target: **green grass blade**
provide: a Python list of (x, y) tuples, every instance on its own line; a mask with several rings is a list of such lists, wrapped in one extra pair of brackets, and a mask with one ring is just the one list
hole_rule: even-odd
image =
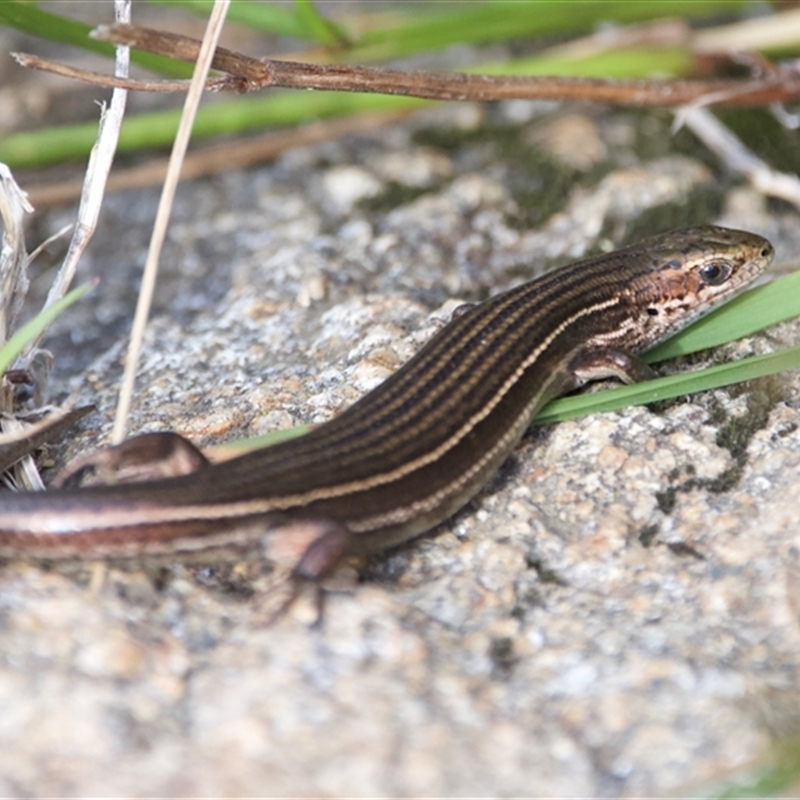
[(783, 371), (800, 368), (800, 345), (771, 354), (744, 359), (740, 361), (714, 366), (695, 372), (688, 372), (596, 393), (563, 398), (553, 401), (533, 420), (534, 425), (550, 424), (594, 413), (619, 410), (628, 406), (647, 404), (767, 376)]
[(538, 75), (617, 79), (634, 78), (650, 78), (657, 76), (688, 74), (696, 62), (690, 50), (682, 46), (660, 46), (656, 48), (644, 48), (628, 47), (605, 51), (581, 58), (558, 56), (537, 56), (513, 61), (484, 64), (464, 71), (492, 75)]
[[(201, 107), (197, 113), (193, 135), (195, 140), (219, 134), (244, 132), (249, 130), (294, 125), (310, 119), (318, 119), (370, 111), (418, 107), (427, 102), (411, 98), (393, 97), (378, 95), (288, 92), (261, 96), (255, 95)], [(33, 168), (87, 157), (96, 139), (97, 123), (91, 123), (61, 126), (9, 136), (0, 141), (0, 160), (16, 170)], [(181, 110), (177, 109), (126, 117), (123, 123), (117, 152), (137, 151), (149, 147), (166, 147), (173, 141)]]
[[(228, 20), (248, 27), (298, 39), (336, 46), (347, 40), (355, 39), (353, 46), (339, 54), (352, 63), (405, 56), (431, 49), (440, 49), (459, 43), (483, 43), (553, 33), (573, 33), (580, 30), (589, 31), (601, 22), (617, 21), (630, 22), (661, 16), (693, 17), (741, 7), (745, 0), (662, 0), (650, 3), (632, 3), (628, 0), (620, 0), (577, 4), (554, 0), (538, 0), (534, 3), (521, 3), (516, 0), (497, 0), (446, 5), (438, 3), (431, 12), (424, 4), (409, 8), (399, 5), (377, 11), (343, 15), (342, 20), (352, 32), (359, 29), (366, 31), (359, 37), (346, 33), (333, 22), (325, 19), (325, 27), (335, 32), (332, 39), (328, 31), (309, 24), (303, 4), (309, 4), (309, 0), (302, 0), (292, 9), (272, 3), (245, 2), (241, 0), (231, 5)], [(148, 0), (152, 3), (186, 9), (207, 18), (214, 0)]]
[[(231, 3), (227, 16), (227, 21), (282, 36), (304, 40), (308, 37), (309, 31), (294, 9), (272, 3), (240, 2)], [(215, 0), (147, 0), (152, 4), (189, 10), (196, 15), (208, 18)]]
[[(31, 3), (18, 0), (0, 0), (0, 25), (4, 25), (41, 38), (76, 46), (114, 58), (115, 48), (108, 43), (97, 41), (89, 37), (92, 26), (41, 10)], [(130, 60), (139, 65), (171, 77), (191, 77), (193, 66), (167, 58), (132, 50)]]
[(42, 332), (62, 313), (70, 306), (84, 296), (95, 286), (94, 282), (74, 289), (59, 301), (42, 311), (13, 334), (0, 350), (0, 377), (9, 368), (28, 343), (35, 339)]
[(590, 31), (601, 22), (632, 22), (666, 16), (697, 17), (735, 9), (743, 5), (742, 0), (662, 0), (646, 3), (627, 0), (607, 0), (603, 2), (564, 2), (560, 0), (540, 0), (524, 3), (513, 0), (493, 0), (489, 2), (476, 2), (445, 5), (446, 11), (441, 11), (442, 5), (435, 4), (432, 11), (416, 9), (414, 13), (392, 18), (392, 23), (366, 32), (347, 54), (347, 60), (359, 62), (407, 56), (421, 51), (442, 49), (457, 43), (471, 43), (475, 44), (559, 33), (577, 34)]
[[(683, 373), (630, 386), (555, 400), (535, 419), (534, 424), (546, 424), (602, 411), (618, 410), (629, 405), (644, 404), (745, 381), (800, 367), (800, 348), (796, 347), (776, 353), (707, 368), (697, 372)], [(796, 272), (749, 291), (731, 301), (646, 354), (645, 360), (652, 363), (714, 347), (749, 335), (783, 321), (800, 316), (800, 272)]]
[(340, 27), (320, 14), (313, 0), (295, 0), (295, 5), (298, 17), (302, 22), (308, 32), (309, 38), (321, 45), (332, 48), (341, 47), (347, 43), (348, 38)]
[(252, 450), (274, 445), (280, 442), (298, 437), (304, 435), (310, 431), (315, 426), (309, 425), (301, 425), (290, 428), (272, 431), (268, 433), (253, 437), (226, 442), (223, 446), (228, 449)]

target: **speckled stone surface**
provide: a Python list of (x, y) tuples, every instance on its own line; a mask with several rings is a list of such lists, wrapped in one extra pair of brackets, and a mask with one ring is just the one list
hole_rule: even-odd
[[(787, 374), (769, 389), (721, 390), (651, 409), (639, 407), (534, 430), (479, 498), (430, 535), (360, 566), (361, 581), (329, 595), (323, 627), (313, 630), (314, 601), (305, 595), (274, 627), (264, 627), (269, 565), (253, 563), (44, 568), (11, 560), (0, 565), (0, 795), (318, 796), (635, 796), (686, 792), (763, 759), (774, 739), (800, 728), (800, 423), (798, 377)], [(322, 421), (379, 383), (448, 319), (457, 302), (479, 299), (588, 251), (620, 241), (649, 212), (649, 231), (706, 220), (754, 230), (774, 240), (780, 261), (799, 257), (800, 220), (671, 143), (665, 115), (566, 112), (512, 103), (490, 111), (471, 106), (433, 111), (403, 125), (290, 153), (271, 165), (182, 187), (165, 255), (167, 272), (147, 342), (131, 430), (175, 429), (202, 445), (306, 422)], [(147, 191), (111, 197), (84, 270), (105, 276), (103, 287), (49, 341), (60, 362), (57, 388), (77, 387), (101, 408), (67, 450), (83, 451), (107, 437), (122, 355), (118, 340), (133, 301), (133, 267), (141, 261), (157, 194)], [(798, 327), (787, 323), (767, 334), (717, 350), (709, 359), (737, 358), (797, 342)], [(758, 393), (763, 411), (738, 452), (719, 433), (754, 415)], [(661, 153), (641, 155), (634, 140), (660, 119)], [(558, 174), (561, 181), (549, 209), (525, 208), (524, 197), (543, 198)], [(716, 197), (714, 213), (687, 210), (698, 194)], [(518, 160), (548, 151), (545, 173)], [(42, 219), (42, 230), (62, 225), (66, 210)], [(506, 135), (501, 141), (485, 130), (493, 124)]]

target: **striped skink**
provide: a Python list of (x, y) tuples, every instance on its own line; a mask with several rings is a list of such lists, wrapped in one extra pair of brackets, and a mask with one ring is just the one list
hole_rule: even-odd
[(178, 476), (133, 483), (0, 495), (0, 557), (45, 559), (122, 558), (156, 554), (176, 555), (221, 548), (258, 546), (268, 558), (291, 563), (298, 577), (317, 578), (330, 571), (343, 553), (366, 553), (393, 546), (435, 526), (470, 500), (515, 447), (536, 411), (552, 398), (595, 378), (613, 376), (629, 382), (648, 376), (649, 370), (636, 356), (671, 335), (754, 280), (773, 258), (771, 243), (755, 234), (706, 225), (674, 232), (560, 268), (458, 314), (421, 351), (380, 386), (332, 420), (304, 436)]

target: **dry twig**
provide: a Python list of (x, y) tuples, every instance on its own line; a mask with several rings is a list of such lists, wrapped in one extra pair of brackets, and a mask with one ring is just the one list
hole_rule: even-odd
[(180, 123), (176, 136), (155, 220), (137, 304), (125, 367), (125, 371), (112, 433), (112, 443), (117, 444), (124, 440), (128, 413), (131, 402), (139, 356), (157, 278), (158, 262), (165, 237), (173, 201), (180, 177), (181, 165), (187, 149), (192, 128), (214, 52), (221, 33), (230, 0), (216, 0), (207, 25), (204, 39), (197, 55), (194, 73), (184, 105)]
[(800, 180), (797, 175), (778, 172), (748, 149), (721, 121), (704, 108), (691, 107), (683, 110), (676, 119), (676, 123), (685, 125), (691, 131), (732, 171), (744, 174), (757, 190), (769, 196), (781, 198), (792, 204), (800, 210)]
[[(619, 80), (550, 76), (494, 76), (459, 73), (436, 73), (336, 64), (318, 64), (254, 58), (222, 48), (216, 49), (211, 67), (227, 73), (228, 77), (213, 79), (206, 83), (206, 89), (244, 92), (274, 87), (330, 91), (379, 93), (437, 100), (488, 101), (515, 99), (550, 99), (608, 103), (635, 106), (673, 106), (699, 102), (735, 106), (758, 106), (789, 101), (800, 97), (800, 73), (791, 69), (782, 69), (747, 79), (721, 80)], [(115, 24), (96, 28), (95, 38), (117, 44), (125, 44), (153, 53), (191, 62), (196, 61), (200, 43), (188, 37), (136, 26)], [(149, 91), (167, 91), (186, 90), (187, 81), (139, 81), (103, 78), (94, 73), (69, 69), (26, 54), (13, 54), (22, 65), (53, 71), (104, 85)]]

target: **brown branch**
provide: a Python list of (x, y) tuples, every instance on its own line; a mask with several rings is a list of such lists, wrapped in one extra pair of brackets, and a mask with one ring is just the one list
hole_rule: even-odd
[[(139, 80), (107, 75), (62, 64), (45, 59), (35, 55), (12, 51), (11, 56), (21, 67), (36, 69), (72, 79), (76, 79), (91, 84), (111, 88), (156, 92), (168, 92), (187, 91), (189, 84), (189, 80)], [(219, 80), (211, 80), (207, 82), (207, 89), (217, 89)]]
[[(97, 40), (118, 44), (125, 44), (138, 49), (195, 64), (200, 48), (201, 41), (183, 35), (170, 33), (132, 25), (113, 24), (99, 26), (90, 33), (91, 37)], [(247, 81), (259, 82), (264, 76), (264, 62), (217, 46), (212, 61), (212, 69), (231, 74)]]
[[(228, 77), (209, 79), (205, 88), (212, 91), (231, 90), (243, 92), (272, 87), (389, 94), (437, 100), (489, 101), (513, 99), (548, 99), (606, 103), (631, 106), (673, 106), (689, 104), (743, 106), (758, 106), (789, 101), (800, 97), (800, 73), (775, 68), (752, 79), (692, 81), (616, 80), (545, 76), (490, 76), (459, 73), (432, 73), (342, 65), (322, 65), (310, 63), (256, 59), (218, 47), (213, 62), (214, 68), (228, 73)], [(200, 42), (186, 37), (128, 25), (100, 26), (94, 33), (97, 38), (192, 62)], [(153, 92), (186, 91), (188, 81), (122, 79), (55, 63), (25, 53), (12, 53), (20, 65), (103, 86)]]
[(662, 81), (640, 80), (624, 81), (569, 77), (535, 76), (487, 76), (458, 73), (440, 74), (336, 65), (320, 65), (270, 61), (265, 64), (265, 78), (260, 85), (336, 91), (373, 92), (440, 100), (461, 100), (478, 101), (520, 99), (578, 100), (637, 106), (686, 105), (713, 96), (716, 102), (731, 105), (760, 105), (788, 100), (800, 96), (800, 74), (790, 80), (771, 77), (750, 80), (712, 81)]
[[(800, 97), (800, 73), (785, 70), (744, 80), (685, 81), (620, 80), (543, 76), (490, 76), (459, 73), (432, 73), (343, 65), (323, 65), (308, 63), (256, 59), (218, 47), (213, 63), (214, 68), (228, 73), (232, 77), (219, 83), (216, 88), (233, 88), (241, 92), (270, 87), (377, 93), (418, 97), (426, 99), (484, 101), (514, 99), (543, 99), (576, 100), (638, 106), (670, 106), (710, 102), (727, 105), (754, 106), (786, 101)], [(94, 33), (95, 38), (193, 62), (200, 43), (190, 38), (129, 25), (112, 25), (99, 27)]]

